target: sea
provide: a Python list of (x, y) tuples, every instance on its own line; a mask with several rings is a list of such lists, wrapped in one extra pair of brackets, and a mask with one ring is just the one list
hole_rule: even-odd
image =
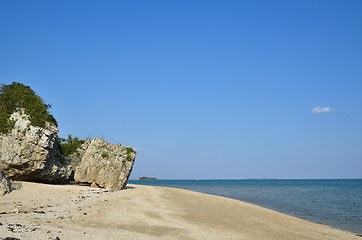
[(353, 232), (357, 234), (362, 234), (362, 179), (236, 179), (232, 180), (130, 180), (129, 183), (145, 185), (160, 186), (178, 188), (230, 198), (239, 200), (253, 204), (317, 223), (331, 226), (335, 228)]

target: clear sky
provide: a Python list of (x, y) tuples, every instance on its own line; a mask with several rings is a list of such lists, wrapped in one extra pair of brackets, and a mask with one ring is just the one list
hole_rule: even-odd
[(214, 178), (362, 178), (362, 0), (284, 0), (244, 0), (197, 0), (93, 1), (89, 0), (65, 1), (4, 1), (0, 2), (0, 82), (8, 84), (15, 81), (28, 85), (52, 106), (51, 112), (59, 123), (59, 136), (100, 137), (110, 142), (135, 147), (138, 153), (131, 178), (135, 179), (144, 176), (166, 179)]

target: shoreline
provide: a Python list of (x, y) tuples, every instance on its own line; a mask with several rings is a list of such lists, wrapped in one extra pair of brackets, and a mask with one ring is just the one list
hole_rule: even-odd
[(174, 188), (128, 184), (125, 190), (115, 191), (76, 185), (52, 185), (26, 182), (22, 182), (24, 188), (13, 192), (0, 198), (0, 237), (12, 237), (20, 239), (81, 239), (227, 239), (332, 239), (338, 240), (349, 239), (362, 239), (356, 234), (302, 219), (238, 200), (181, 189)]
[[(197, 180), (189, 180), (171, 180), (145, 181), (139, 181), (129, 180), (130, 183), (154, 186), (161, 186), (179, 188), (213, 195), (217, 196), (221, 196), (246, 202), (309, 221), (330, 226), (337, 229), (352, 232), (358, 235), (362, 235), (361, 220), (361, 204), (358, 205), (361, 194), (357, 191), (361, 189), (362, 179), (333, 179), (332, 181), (328, 179), (261, 179), (233, 179), (211, 180), (207, 179)], [(347, 193), (348, 197), (344, 197)]]

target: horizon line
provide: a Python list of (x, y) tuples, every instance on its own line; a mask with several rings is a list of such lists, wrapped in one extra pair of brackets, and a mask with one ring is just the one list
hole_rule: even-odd
[[(362, 176), (361, 178), (177, 178), (173, 179), (169, 178), (159, 178), (147, 180), (141, 180), (143, 181), (162, 180), (362, 180)], [(131, 180), (140, 180), (139, 178), (137, 179), (128, 179)]]

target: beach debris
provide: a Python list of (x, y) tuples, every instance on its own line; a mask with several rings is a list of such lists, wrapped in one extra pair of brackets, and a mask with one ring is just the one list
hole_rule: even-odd
[(46, 213), (43, 211), (34, 210), (33, 212), (35, 213), (44, 214)]

